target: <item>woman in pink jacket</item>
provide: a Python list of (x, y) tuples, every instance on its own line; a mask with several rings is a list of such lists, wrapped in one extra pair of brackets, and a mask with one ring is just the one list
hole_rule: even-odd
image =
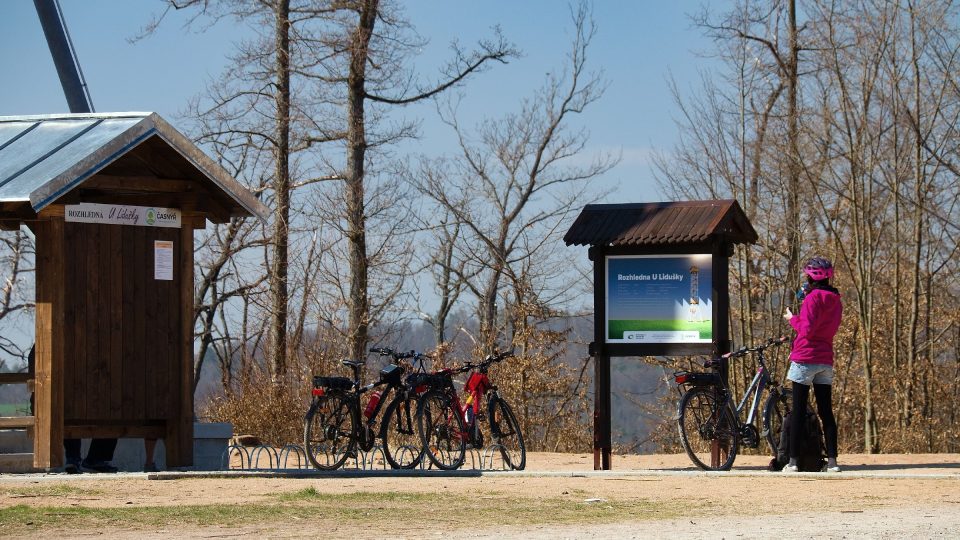
[[(793, 411), (807, 411), (809, 390), (812, 385), (823, 430), (828, 460), (826, 472), (841, 472), (837, 462), (837, 425), (832, 411), (831, 394), (834, 371), (833, 339), (840, 325), (842, 313), (840, 294), (828, 281), (833, 277), (833, 264), (824, 257), (814, 257), (808, 261), (803, 270), (807, 277), (809, 290), (803, 298), (799, 313), (794, 315), (788, 307), (784, 316), (797, 333), (790, 356), (791, 362), (787, 377), (793, 383), (792, 398)], [(790, 437), (790, 462), (783, 468), (783, 472), (797, 472), (798, 445), (796, 437)], [(791, 433), (802, 433), (804, 414), (791, 414)]]

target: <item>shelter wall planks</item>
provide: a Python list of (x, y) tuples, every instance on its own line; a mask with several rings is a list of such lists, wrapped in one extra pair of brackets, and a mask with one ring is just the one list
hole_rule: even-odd
[[(76, 323), (64, 325), (65, 339), (70, 345), (66, 360), (66, 380), (70, 381), (65, 412), (66, 419), (149, 421), (168, 420), (180, 410), (180, 377), (173, 372), (180, 367), (182, 328), (181, 318), (182, 282), (180, 267), (181, 231), (170, 229), (82, 223), (66, 223), (66, 267), (72, 269), (67, 274), (65, 292), (66, 320)], [(156, 240), (174, 241), (174, 280), (154, 280), (154, 244)]]
[[(110, 264), (109, 295), (110, 316), (109, 325), (110, 360), (109, 368), (114, 380), (123, 378), (123, 298), (124, 264)], [(107, 228), (109, 236), (109, 260), (114, 261), (123, 261), (123, 244), (122, 227), (113, 226)], [(109, 410), (109, 418), (122, 418), (122, 385), (113, 384), (110, 389)]]

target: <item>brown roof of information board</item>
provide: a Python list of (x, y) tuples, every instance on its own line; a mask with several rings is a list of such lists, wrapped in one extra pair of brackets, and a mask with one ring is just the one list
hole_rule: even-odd
[(759, 237), (736, 200), (704, 200), (648, 203), (606, 204), (587, 204), (563, 238), (567, 245), (590, 245), (635, 246), (665, 244), (680, 244), (704, 242), (714, 238), (734, 243), (755, 243)]

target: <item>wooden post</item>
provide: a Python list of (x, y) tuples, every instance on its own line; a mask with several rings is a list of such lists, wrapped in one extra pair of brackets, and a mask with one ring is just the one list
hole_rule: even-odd
[[(732, 255), (733, 248), (732, 244), (717, 242), (713, 245), (712, 260), (712, 291), (714, 343), (714, 353), (716, 357), (720, 357), (731, 350), (731, 343), (729, 337), (729, 256)], [(711, 443), (711, 455), (712, 467), (717, 468), (724, 460), (730, 449), (721, 447), (718, 440), (714, 439)], [(721, 357), (720, 366), (720, 374), (724, 381), (728, 381), (729, 371), (728, 360)]]
[(167, 465), (171, 467), (184, 467), (193, 465), (193, 428), (194, 422), (193, 399), (193, 380), (194, 366), (193, 343), (194, 270), (193, 243), (193, 221), (183, 220), (178, 249), (180, 263), (178, 269), (180, 273), (180, 330), (179, 351), (180, 365), (176, 373), (170, 374), (177, 379), (171, 386), (178, 392), (175, 398), (177, 403), (173, 420), (168, 421), (166, 447)]
[(605, 355), (594, 356), (595, 362), (595, 374), (596, 382), (595, 387), (594, 452), (594, 470), (611, 470), (611, 455), (612, 443), (611, 426), (612, 422), (611, 415), (610, 357)]
[[(713, 247), (712, 254), (712, 293), (714, 341), (714, 355), (719, 356), (731, 351), (731, 343), (729, 337), (730, 313), (729, 300), (729, 258), (733, 252), (733, 245), (728, 243), (716, 242)], [(722, 359), (721, 364), (721, 373), (724, 380), (728, 380), (728, 370), (727, 359)]]
[(34, 432), (34, 467), (45, 470), (64, 466), (64, 391), (63, 387), (64, 351), (64, 221), (62, 217), (54, 217), (37, 223), (36, 230), (36, 306), (35, 329), (36, 333), (34, 414), (36, 421)]
[(594, 452), (594, 470), (610, 470), (612, 441), (611, 430), (611, 396), (610, 373), (610, 357), (605, 351), (606, 334), (605, 322), (606, 312), (606, 263), (605, 254), (601, 247), (595, 245), (589, 249), (589, 256), (594, 264), (594, 340), (590, 352), (594, 359), (595, 365)]

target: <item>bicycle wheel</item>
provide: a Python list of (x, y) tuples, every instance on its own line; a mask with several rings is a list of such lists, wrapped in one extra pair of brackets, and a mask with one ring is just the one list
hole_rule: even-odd
[(417, 409), (417, 427), (424, 450), (432, 463), (442, 470), (454, 470), (462, 466), (465, 459), (466, 437), (462, 419), (456, 406), (450, 396), (443, 392), (436, 390), (431, 390), (421, 397)]
[(419, 435), (416, 431), (414, 419), (415, 398), (408, 398), (398, 395), (389, 405), (384, 414), (384, 418), (381, 430), (381, 437), (383, 441), (383, 450), (387, 461), (393, 469), (413, 469), (419, 465), (423, 457), (423, 447)]
[(763, 433), (771, 449), (773, 456), (778, 456), (779, 447), (784, 419), (791, 409), (791, 397), (790, 392), (787, 392), (780, 388), (772, 388), (769, 396), (764, 407), (762, 419)]
[(694, 387), (685, 393), (680, 401), (678, 409), (678, 425), (681, 442), (691, 460), (700, 468), (706, 470), (729, 470), (735, 460), (739, 444), (736, 419), (725, 401), (720, 401), (719, 389), (712, 387)]
[(334, 470), (340, 468), (351, 454), (355, 455), (355, 442), (351, 399), (341, 391), (327, 391), (324, 395), (315, 399), (305, 418), (304, 435), (304, 447), (308, 458), (314, 467), (323, 470)]
[(489, 406), (489, 420), (491, 432), (494, 443), (498, 445), (502, 456), (506, 464), (514, 470), (523, 470), (525, 466), (526, 451), (521, 428), (509, 404), (502, 398), (496, 396), (491, 399)]

